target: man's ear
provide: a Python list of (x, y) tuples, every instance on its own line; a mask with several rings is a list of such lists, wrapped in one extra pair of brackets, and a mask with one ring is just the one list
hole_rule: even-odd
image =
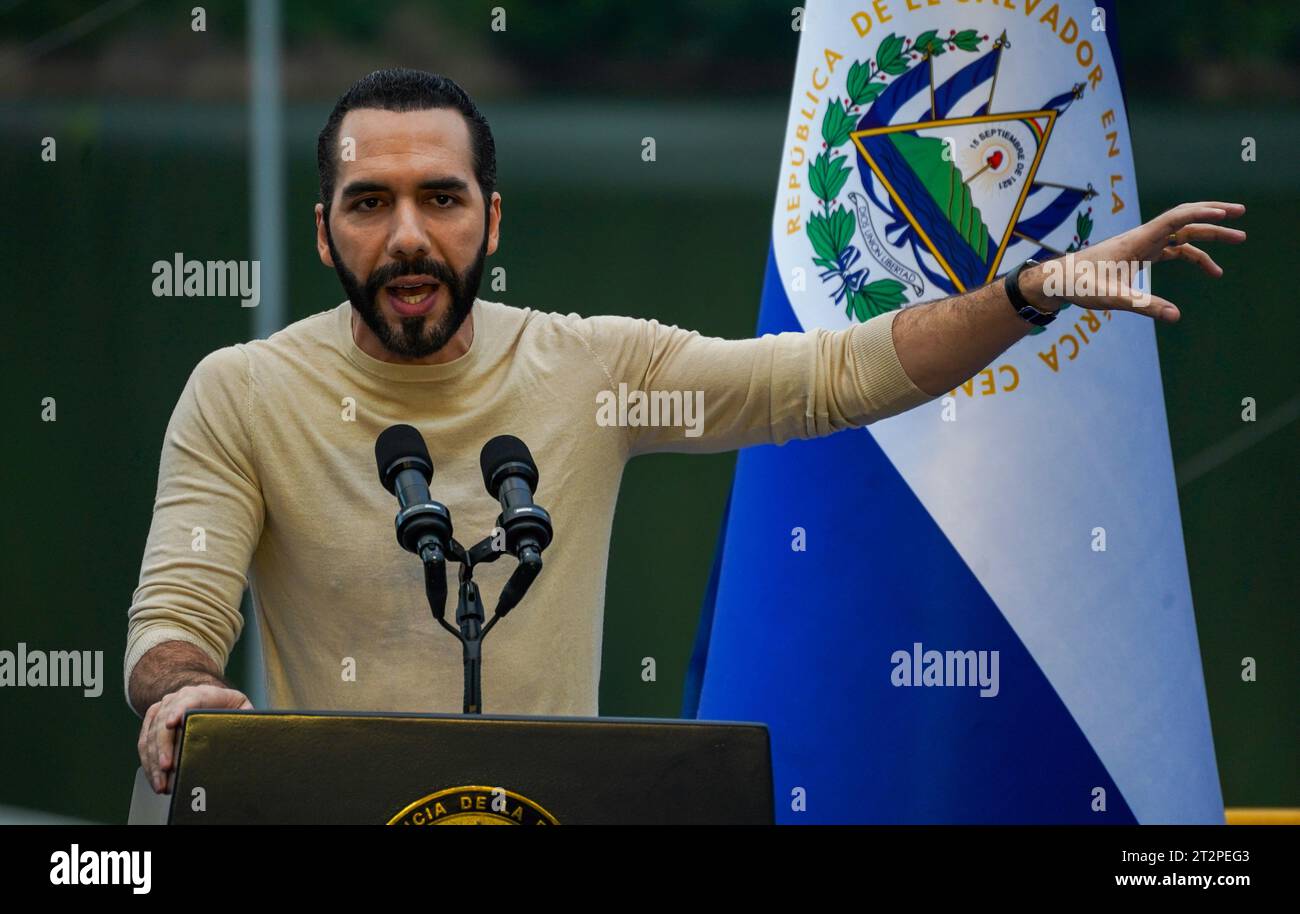
[(494, 191), (488, 213), (489, 224), (488, 229), (488, 243), (486, 253), (490, 255), (496, 252), (499, 242), (499, 233), (501, 217), (501, 196), (499, 192)]
[(314, 208), (316, 225), (316, 240), (319, 256), (322, 263), (333, 269), (334, 265), (326, 235), (326, 228), (325, 221), (326, 217), (323, 204), (317, 203)]

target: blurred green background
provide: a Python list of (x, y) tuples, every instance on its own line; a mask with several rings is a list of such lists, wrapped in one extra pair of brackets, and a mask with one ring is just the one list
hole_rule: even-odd
[[(246, 24), (243, 3), (206, 3), (207, 32), (190, 31), (192, 1), (96, 3), (0, 1), (0, 168), (6, 189), (2, 241), (10, 325), (3, 338), (6, 426), (16, 432), (5, 452), (4, 564), (0, 648), (104, 649), (104, 696), (87, 702), (76, 689), (4, 689), (0, 701), (6, 750), (0, 762), (0, 819), (39, 819), (27, 810), (97, 821), (125, 821), (139, 723), (120, 694), (126, 613), (149, 524), (163, 429), (190, 370), (208, 351), (251, 336), (250, 313), (232, 299), (171, 300), (152, 297), (150, 264), (177, 251), (207, 260), (250, 257)], [(506, 33), (489, 31), (489, 3), (283, 4), (289, 321), (343, 301), (335, 274), (319, 264), (314, 247), (315, 137), (336, 96), (356, 77), (379, 66), (408, 65), (448, 73), (476, 96), (496, 131), (504, 218), (501, 250), (489, 264), (507, 268), (509, 292), (483, 295), (540, 309), (653, 317), (718, 336), (747, 337), (755, 325), (781, 139), (797, 43), (787, 2), (721, 2), (510, 4)], [(1184, 321), (1157, 332), (1212, 724), (1226, 805), (1300, 805), (1297, 574), (1297, 323), (1291, 278), (1300, 195), (1300, 17), (1289, 4), (1253, 4), (1227, 11), (1217, 2), (1120, 2), (1119, 19), (1143, 218), (1190, 198), (1245, 201), (1250, 244), (1214, 251), (1227, 276), (1211, 283), (1189, 268), (1157, 271), (1155, 290), (1184, 307)], [(628, 465), (613, 536), (600, 704), (602, 715), (676, 716), (735, 455), (642, 457)], [(1241, 398), (1255, 397), (1264, 435), (1241, 443)], [(227, 671), (239, 682), (250, 673), (245, 638)], [(639, 141), (655, 135), (660, 161), (642, 168)], [(41, 137), (58, 137), (58, 164), (40, 162)], [(642, 657), (658, 658), (658, 682), (640, 681)], [(58, 422), (40, 422), (40, 401), (57, 397)], [(1257, 139), (1259, 161), (1240, 161), (1243, 136)], [(1257, 659), (1259, 681), (1241, 682), (1242, 657)], [(643, 565), (670, 542), (672, 564)], [(1241, 447), (1223, 460), (1215, 446)]]

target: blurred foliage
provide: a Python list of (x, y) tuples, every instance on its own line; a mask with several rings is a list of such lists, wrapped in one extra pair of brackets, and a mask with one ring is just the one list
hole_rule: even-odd
[[(283, 0), (283, 29), (288, 50), (326, 44), (364, 46), (376, 51), (392, 40), (402, 14), (431, 17), (455, 38), (488, 35), (494, 8), (505, 10), (507, 30), (492, 37), (498, 52), (530, 76), (524, 91), (583, 91), (598, 74), (601, 92), (622, 87), (645, 95), (688, 86), (706, 76), (715, 80), (734, 73), (736, 84), (761, 91), (786, 92), (793, 44), (790, 22), (794, 0), (664, 0), (648, 5), (619, 0), (536, 0), (507, 3), (502, 0), (323, 2), (319, 0)], [(1117, 10), (1125, 59), (1142, 63), (1128, 68), (1140, 81), (1177, 79), (1211, 60), (1227, 64), (1264, 63), (1294, 67), (1300, 64), (1300, 15), (1294, 0), (1228, 5), (1216, 0), (1119, 0)], [(234, 44), (244, 41), (245, 3), (232, 0), (196, 4), (195, 0), (106, 0), (0, 0), (0, 36), (22, 48), (40, 48), (80, 19), (84, 28), (48, 53), (89, 56), (132, 29), (160, 39), (189, 30), (193, 7), (205, 8), (208, 32)], [(1262, 91), (1284, 91), (1278, 86), (1262, 85)]]
[[(673, 54), (697, 57), (751, 57), (780, 52), (786, 47), (793, 2), (778, 0), (663, 0), (654, 4), (634, 4), (621, 0), (579, 0), (506, 3), (502, 0), (465, 0), (417, 3), (412, 0), (369, 0), (365, 2), (321, 2), (317, 0), (282, 0), (283, 25), (287, 45), (326, 37), (363, 44), (379, 40), (392, 17), (405, 6), (427, 11), (455, 31), (489, 30), (494, 8), (504, 9), (508, 26), (500, 36), (511, 50), (538, 64), (553, 63), (557, 53), (591, 54), (596, 48), (612, 56), (661, 57), (667, 47)], [(190, 28), (191, 10), (198, 5), (205, 8), (208, 32), (234, 39), (243, 36), (245, 4), (234, 0), (200, 3), (191, 0), (149, 0), (133, 8), (124, 0), (97, 4), (83, 0), (0, 0), (4, 37), (27, 43), (95, 11), (112, 12), (115, 7), (124, 7), (119, 17), (78, 39), (78, 48), (88, 50), (111, 39), (115, 29), (147, 26), (161, 31)]]

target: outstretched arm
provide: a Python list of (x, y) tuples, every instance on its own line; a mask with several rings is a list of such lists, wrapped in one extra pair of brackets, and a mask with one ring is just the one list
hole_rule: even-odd
[[(698, 403), (696, 427), (683, 429), (674, 423), (628, 421), (628, 455), (657, 451), (710, 452), (826, 435), (842, 429), (860, 427), (913, 408), (963, 384), (1033, 328), (1016, 313), (1000, 279), (978, 289), (944, 299), (889, 312), (844, 329), (785, 333), (744, 340), (722, 340), (650, 321), (622, 317), (562, 318), (581, 338), (610, 387), (606, 399), (625, 388), (649, 402), (685, 407)], [(1019, 286), (1029, 303), (1044, 311), (1057, 310), (1066, 300), (1088, 309), (1129, 310), (1166, 321), (1178, 320), (1178, 310), (1170, 301), (1132, 289), (1137, 269), (1167, 259), (1189, 259), (1217, 278), (1223, 270), (1190, 241), (1244, 242), (1246, 233), (1205, 222), (1240, 216), (1246, 208), (1239, 203), (1184, 203), (1135, 229), (1021, 272)]]
[[(1136, 293), (1130, 286), (1138, 268), (1163, 260), (1182, 259), (1197, 263), (1209, 276), (1220, 277), (1222, 269), (1191, 241), (1243, 242), (1246, 232), (1209, 223), (1243, 215), (1245, 206), (1237, 203), (1204, 202), (1182, 204), (1137, 227), (1089, 247), (1021, 271), (1019, 285), (1028, 302), (1043, 311), (1056, 311), (1064, 300), (1091, 310), (1126, 310), (1173, 323), (1181, 314), (1173, 303), (1153, 295)], [(1000, 278), (971, 292), (904, 309), (893, 322), (893, 340), (899, 362), (919, 389), (936, 396), (960, 386), (1033, 328), (1016, 314)], [(1063, 285), (1071, 294), (1060, 293)]]

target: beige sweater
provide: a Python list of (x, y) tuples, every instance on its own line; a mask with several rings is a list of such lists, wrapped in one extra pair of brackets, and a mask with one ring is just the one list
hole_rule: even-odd
[[(463, 682), (460, 644), (433, 620), (424, 594), (421, 563), (396, 543), (393, 522), (398, 503), (377, 481), (374, 440), (389, 424), (410, 423), (423, 432), (435, 464), (431, 494), (451, 510), (457, 539), (469, 546), (490, 532), (500, 508), (483, 489), (478, 459), (482, 444), (498, 434), (515, 434), (529, 446), (541, 473), (537, 501), (552, 513), (556, 539), (544, 553), (545, 569), (519, 607), (495, 627), (484, 644), (483, 709), (486, 713), (597, 715), (606, 570), (613, 515), (624, 465), (631, 456), (655, 451), (709, 452), (824, 435), (899, 413), (931, 398), (912, 383), (898, 361), (891, 336), (894, 311), (839, 332), (786, 333), (736, 341), (711, 338), (651, 320), (554, 314), (477, 299), (472, 344), (465, 355), (445, 365), (413, 366), (381, 362), (359, 350), (352, 337), (349, 302), (292, 324), (269, 338), (219, 349), (200, 361), (185, 386), (165, 432), (153, 518), (128, 619), (124, 684), (143, 653), (164, 640), (187, 641), (207, 651), (223, 669), (242, 628), (241, 594), (250, 585), (262, 638), (268, 702), (276, 709), (460, 712)], [(658, 426), (613, 424), (621, 384), (626, 405), (636, 406), (632, 391), (703, 393), (704, 421), (692, 431), (684, 414), (661, 414)], [(488, 617), (515, 562), (508, 558), (475, 569)], [(455, 571), (449, 574), (448, 622), (455, 623)]]

